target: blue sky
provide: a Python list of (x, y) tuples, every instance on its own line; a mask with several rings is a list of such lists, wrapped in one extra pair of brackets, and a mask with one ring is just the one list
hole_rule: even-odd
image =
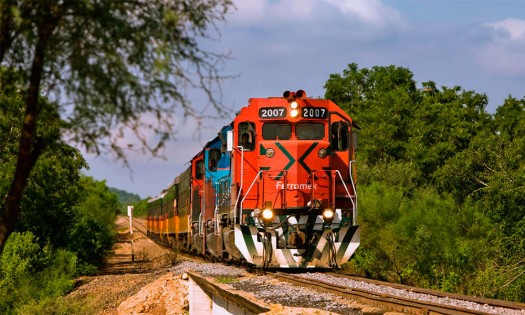
[[(237, 111), (252, 97), (281, 96), (283, 91), (303, 89), (311, 96), (324, 96), (323, 86), (331, 74), (340, 73), (351, 63), (357, 63), (360, 68), (393, 65), (409, 68), (418, 84), (431, 80), (439, 86), (459, 86), (465, 89), (487, 94), (489, 98), (488, 112), (493, 112), (510, 95), (520, 99), (525, 97), (525, 0), (234, 0), (237, 9), (228, 14), (226, 23), (218, 25), (221, 36), (216, 40), (202, 42), (205, 48), (217, 52), (229, 52), (231, 56), (224, 64), (222, 74), (236, 76), (222, 83), (222, 103)], [(87, 174), (101, 180), (105, 179), (110, 186), (136, 193), (143, 197), (155, 195), (186, 167), (188, 162), (206, 142), (214, 137), (219, 129), (230, 121), (209, 120), (199, 136), (195, 135), (196, 124), (192, 121), (176, 120), (175, 139), (167, 144), (164, 153), (167, 160), (155, 159), (132, 152), (128, 154), (131, 170), (124, 168), (110, 156), (85, 156), (91, 168)], [(202, 101), (198, 93), (187, 91), (196, 106)]]

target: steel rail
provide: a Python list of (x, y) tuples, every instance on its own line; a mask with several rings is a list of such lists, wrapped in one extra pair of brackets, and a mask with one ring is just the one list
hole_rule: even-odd
[(468, 309), (460, 307), (407, 298), (389, 294), (379, 293), (367, 290), (356, 288), (351, 288), (330, 283), (324, 281), (308, 279), (279, 272), (271, 274), (281, 280), (297, 285), (312, 288), (316, 290), (334, 294), (359, 302), (363, 304), (383, 308), (386, 310), (412, 314), (441, 315), (486, 315), (491, 313)]
[(420, 288), (412, 286), (369, 279), (355, 276), (339, 274), (331, 272), (325, 274), (335, 277), (341, 277), (356, 281), (360, 281), (372, 284), (383, 285), (402, 290), (404, 290), (416, 293), (426, 294), (444, 298), (456, 299), (491, 306), (512, 309), (518, 311), (522, 311), (525, 315), (525, 304), (523, 303), (501, 300), (470, 296), (461, 294), (444, 292), (430, 289)]
[(133, 222), (133, 226), (140, 232), (144, 234), (146, 237), (147, 233), (147, 228), (145, 222), (144, 224), (145, 220), (142, 218), (134, 218)]

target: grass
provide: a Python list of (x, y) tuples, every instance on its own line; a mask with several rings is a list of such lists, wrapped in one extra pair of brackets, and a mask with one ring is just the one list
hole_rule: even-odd
[(237, 277), (225, 276), (220, 276), (216, 278), (216, 280), (217, 282), (223, 284), (229, 284), (239, 282), (239, 279)]

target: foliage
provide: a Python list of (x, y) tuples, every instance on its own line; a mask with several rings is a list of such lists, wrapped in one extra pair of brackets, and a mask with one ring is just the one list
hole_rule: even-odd
[[(0, 257), (0, 314), (38, 314), (61, 313), (66, 314), (74, 312), (79, 307), (64, 304), (60, 297), (72, 288), (74, 275), (94, 270), (94, 265), (101, 262), (105, 254), (111, 247), (114, 241), (113, 225), (118, 207), (117, 196), (109, 192), (104, 182), (100, 182), (81, 176), (81, 169), (87, 166), (79, 151), (60, 140), (60, 130), (65, 124), (58, 116), (54, 107), (50, 105), (43, 108), (40, 116), (46, 119), (38, 122), (38, 136), (45, 145), (41, 149), (40, 155), (28, 177), (27, 186), (21, 202), (21, 216), (15, 227), (17, 232), (13, 234)], [(16, 165), (16, 144), (18, 143), (21, 121), (23, 89), (19, 89), (21, 73), (0, 67), (0, 100), (5, 106), (0, 107), (0, 135), (3, 145), (0, 149), (0, 176), (7, 180), (1, 181), (0, 192), (3, 196), (8, 194)], [(47, 104), (48, 100), (42, 97), (41, 102)]]
[[(147, 2), (103, 1), (10, 0), (0, 2), (0, 64), (9, 68), (0, 70), (1, 129), (0, 168), (2, 201), (0, 211), (0, 253), (4, 249), (9, 236), (15, 228), (33, 231), (39, 237), (23, 240), (21, 245), (32, 253), (39, 246), (41, 252), (25, 264), (22, 257), (20, 270), (7, 264), (3, 269), (12, 267), (21, 276), (10, 279), (17, 284), (16, 295), (1, 294), (3, 312), (29, 312), (50, 309), (50, 298), (62, 293), (70, 286), (67, 278), (76, 268), (76, 258), (72, 253), (58, 248), (65, 244), (80, 257), (82, 265), (100, 262), (113, 240), (110, 220), (116, 214), (115, 199), (103, 191), (98, 199), (91, 196), (101, 192), (98, 183), (83, 192), (77, 171), (84, 163), (77, 151), (66, 145), (60, 136), (67, 135), (70, 141), (78, 142), (91, 152), (111, 151), (125, 161), (124, 149), (143, 150), (155, 155), (172, 133), (174, 114), (198, 117), (185, 95), (185, 87), (201, 88), (217, 112), (223, 115), (224, 109), (212, 95), (220, 79), (218, 65), (226, 56), (201, 50), (198, 39), (209, 37), (217, 21), (222, 21), (232, 4), (230, 0), (196, 1), (151, 1)], [(131, 132), (139, 144), (138, 148), (126, 139)], [(82, 193), (87, 193), (80, 206), (72, 207)], [(109, 200), (107, 211), (92, 211)], [(11, 256), (2, 259), (17, 261), (7, 249)], [(29, 304), (19, 301), (37, 301)], [(31, 285), (40, 286), (37, 291)], [(153, 138), (157, 143), (148, 143)]]
[(83, 188), (81, 200), (77, 207), (77, 211), (80, 216), (93, 218), (98, 221), (104, 222), (108, 225), (113, 225), (117, 214), (119, 213), (119, 205), (118, 196), (109, 189), (105, 181), (99, 181), (87, 176), (81, 176), (81, 185)]
[(413, 179), (419, 186), (433, 179), (433, 173), (458, 152), (468, 147), (470, 139), (486, 126), (489, 116), (484, 110), (487, 103), (486, 96), (470, 91), (462, 91), (460, 87), (437, 89), (433, 81), (423, 82), (423, 89), (418, 90), (412, 74), (407, 68), (391, 66), (358, 69), (357, 64), (351, 64), (340, 74), (332, 74), (325, 85), (326, 90), (325, 97), (332, 100), (350, 113), (357, 125), (361, 127), (360, 134), (360, 160), (371, 166), (396, 161), (411, 164), (414, 171), (418, 173)]
[(114, 224), (119, 208), (119, 204), (116, 195), (110, 191), (106, 185), (105, 181), (97, 181), (90, 177), (85, 176), (81, 177), (82, 197), (75, 208), (76, 215), (74, 224), (68, 230), (68, 240), (67, 249), (76, 253), (84, 269), (89, 271), (89, 265), (97, 265), (103, 262), (105, 255), (112, 247), (115, 237)]
[[(0, 104), (3, 104), (0, 107), (0, 143), (3, 143), (0, 147), (0, 177), (3, 179), (0, 183), (0, 192), (3, 195), (8, 191), (10, 183), (13, 177), (16, 160), (16, 147), (21, 121), (20, 116), (22, 112), (20, 105), (22, 102), (23, 94), (18, 92), (21, 87), (17, 74), (13, 71), (0, 67)], [(15, 111), (16, 115), (11, 114)]]
[(360, 147), (360, 155), (372, 164), (392, 159), (400, 159), (405, 155), (404, 144), (408, 140), (406, 124), (406, 118), (411, 115), (412, 98), (416, 90), (416, 85), (412, 74), (408, 69), (400, 67), (375, 67), (371, 70), (364, 68), (359, 70), (356, 64), (350, 64), (347, 69), (343, 70), (343, 74), (332, 74), (325, 85), (326, 90), (325, 97), (333, 101), (347, 111), (354, 119), (361, 128)]
[[(50, 96), (59, 93), (64, 102), (59, 105), (63, 108), (67, 104), (74, 104), (67, 113), (75, 139), (97, 153), (104, 143), (97, 143), (102, 138), (107, 138), (109, 147), (121, 154), (121, 146), (113, 137), (122, 137), (111, 132), (114, 127), (121, 128), (125, 126), (135, 131), (142, 124), (161, 134), (160, 141), (164, 141), (169, 135), (171, 123), (169, 114), (179, 104), (183, 115), (195, 115), (185, 95), (183, 86), (202, 88), (211, 98), (215, 80), (219, 79), (217, 65), (225, 56), (200, 49), (199, 39), (211, 37), (216, 23), (222, 21), (233, 4), (228, 0), (200, 1), (150, 1), (146, 2), (112, 1), (60, 1), (50, 0), (34, 1), (15, 0), (2, 2), (0, 18), (5, 29), (0, 44), (0, 61), (9, 66), (18, 67), (27, 71), (27, 78), (39, 69), (26, 67), (38, 52), (33, 50), (36, 46), (43, 50), (39, 66), (45, 87)], [(152, 112), (160, 124), (139, 120), (140, 114)], [(137, 135), (140, 141), (147, 145), (145, 137)], [(220, 109), (215, 100), (211, 99), (216, 108)], [(155, 149), (147, 146), (143, 149)]]
[(55, 247), (67, 247), (69, 240), (69, 228), (74, 224), (76, 213), (74, 207), (78, 202), (82, 195), (83, 184), (80, 180), (81, 170), (87, 164), (77, 150), (65, 144), (53, 148), (48, 147), (36, 164), (30, 177), (26, 192), (22, 200), (22, 209), (20, 219), (16, 227), (18, 231), (30, 231), (44, 242), (48, 242)]
[[(70, 141), (81, 143), (87, 151), (99, 153), (103, 150), (113, 152), (125, 162), (125, 149), (137, 149), (157, 155), (164, 142), (171, 137), (175, 114), (198, 117), (186, 97), (185, 87), (199, 88), (208, 96), (209, 102), (220, 114), (224, 114), (224, 108), (213, 96), (220, 78), (218, 65), (226, 56), (201, 49), (199, 39), (211, 37), (209, 30), (216, 30), (215, 23), (222, 21), (232, 4), (231, 0), (193, 1), (109, 1), (43, 0), (39, 1), (11, 0), (0, 2), (0, 64), (19, 71), (14, 91), (20, 91), (20, 98), (13, 97), (21, 114), (16, 117), (18, 130), (12, 131), (18, 140), (14, 147), (16, 153), (12, 164), (17, 166), (11, 170), (8, 193), (3, 196), (0, 212), (0, 252), (19, 217), (22, 197), (32, 169), (46, 147), (55, 143), (61, 134), (66, 134)], [(50, 139), (40, 131), (42, 124), (49, 125), (60, 122), (59, 112), (69, 124), (60, 126), (62, 130), (50, 128), (53, 132)], [(41, 93), (55, 102), (42, 101)], [(135, 136), (133, 141), (128, 140), (130, 134)]]
[[(106, 184), (81, 175), (81, 171), (87, 164), (77, 149), (71, 147), (59, 139), (60, 129), (65, 124), (52, 112), (47, 112), (52, 106), (45, 107), (40, 116), (46, 119), (41, 121), (38, 132), (47, 142), (28, 179), (27, 187), (21, 203), (21, 214), (15, 228), (19, 231), (28, 231), (37, 238), (40, 246), (48, 245), (54, 248), (66, 248), (78, 254), (80, 261), (79, 265), (99, 263), (113, 243), (113, 226), (118, 207), (117, 196), (108, 190)], [(17, 79), (21, 75), (7, 69), (2, 69), (3, 90), (0, 97), (6, 101), (6, 106), (1, 108), (0, 133), (6, 144), (0, 152), (0, 157), (5, 163), (0, 164), (0, 175), (9, 180), (13, 174), (17, 138), (21, 107), (17, 92)], [(10, 187), (2, 186), (1, 194), (6, 195)]]
[(134, 216), (139, 217), (148, 215), (147, 214), (147, 206), (148, 208), (147, 202), (150, 198), (149, 197), (133, 204), (134, 208)]
[(30, 232), (19, 233), (15, 232), (10, 237), (4, 250), (0, 255), (0, 313), (5, 314), (25, 313), (20, 311), (43, 300), (53, 300), (72, 289), (74, 283), (73, 278), (75, 274), (77, 261), (74, 254), (60, 249), (55, 251), (49, 246), (41, 247), (36, 237)]
[(110, 191), (116, 194), (118, 198), (118, 200), (120, 204), (120, 209), (119, 213), (122, 214), (127, 215), (127, 206), (130, 205), (140, 202), (140, 196), (136, 194), (130, 193), (126, 191), (115, 188), (109, 187)]
[(418, 189), (413, 196), (404, 196), (398, 187), (390, 187), (378, 182), (361, 189), (360, 211), (363, 228), (362, 245), (356, 255), (353, 268), (375, 278), (447, 291), (468, 293), (471, 289), (467, 286), (472, 276), (481, 267), (489, 263), (492, 256), (497, 253), (497, 247), (486, 246), (485, 241), (493, 237), (488, 220), (480, 215), (471, 207), (458, 208), (452, 199), (440, 195), (430, 189)]
[[(21, 201), (21, 207), (25, 209), (20, 216), (20, 220), (14, 228), (31, 231), (40, 238), (41, 242), (51, 242), (51, 244), (61, 246), (66, 240), (66, 234), (64, 228), (70, 222), (72, 215), (70, 209), (76, 201), (77, 186), (80, 169), (86, 166), (85, 162), (78, 151), (63, 142), (60, 138), (61, 128), (67, 125), (59, 117), (56, 106), (41, 96), (39, 101), (43, 105), (40, 115), (44, 120), (38, 122), (37, 141), (40, 145), (37, 152), (41, 159), (30, 162), (34, 165), (34, 172), (27, 174), (26, 195)], [(4, 142), (0, 151), (0, 175), (4, 179), (0, 187), (0, 194), (6, 197), (1, 200), (0, 230), (4, 230), (9, 224), (13, 224), (13, 217), (7, 215), (10, 202), (8, 197), (13, 197), (13, 186), (17, 164), (17, 148), (22, 128), (23, 107), (21, 102), (26, 95), (22, 86), (24, 74), (10, 69), (0, 68), (0, 84), (2, 88), (0, 96), (3, 105), (0, 111), (0, 139)]]
[(378, 278), (445, 290), (521, 301), (525, 301), (525, 244), (523, 240), (525, 235), (525, 158), (525, 99), (520, 100), (510, 97), (491, 115), (484, 111), (488, 101), (486, 95), (464, 90), (457, 86), (437, 88), (433, 81), (424, 82), (419, 90), (409, 69), (392, 66), (359, 69), (356, 64), (351, 64), (340, 74), (332, 74), (326, 84), (326, 97), (345, 108), (354, 119), (354, 126), (361, 127), (358, 159), (359, 183), (359, 220), (363, 227), (362, 244), (348, 268), (360, 273)]
[(110, 250), (114, 242), (114, 227), (103, 224), (103, 222), (97, 221), (93, 218), (83, 218), (79, 221), (75, 223), (70, 232), (71, 241), (67, 248), (76, 253), (81, 263), (85, 263), (82, 267), (82, 272), (90, 271), (89, 265), (93, 264), (98, 265), (102, 263), (106, 253)]

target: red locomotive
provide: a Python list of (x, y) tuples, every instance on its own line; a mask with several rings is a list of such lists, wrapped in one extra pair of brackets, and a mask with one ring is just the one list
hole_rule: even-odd
[(150, 237), (179, 249), (227, 260), (245, 261), (257, 267), (270, 268), (325, 268), (336, 267), (348, 261), (360, 243), (360, 230), (356, 223), (357, 205), (355, 169), (356, 136), (351, 119), (340, 107), (328, 100), (307, 98), (303, 90), (295, 92), (286, 91), (282, 97), (250, 98), (248, 106), (242, 108), (231, 123), (220, 130), (217, 137), (212, 140), (192, 159), (190, 167), (176, 178), (159, 196), (149, 201), (148, 230)]

